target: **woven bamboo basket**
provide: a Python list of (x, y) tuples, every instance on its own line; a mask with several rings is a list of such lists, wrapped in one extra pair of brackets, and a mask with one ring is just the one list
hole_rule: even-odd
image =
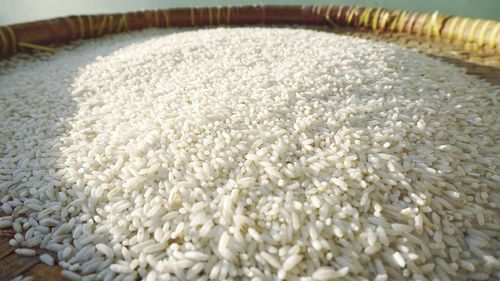
[[(196, 28), (219, 26), (271, 25), (275, 26), (294, 25), (398, 44), (405, 47), (417, 49), (422, 52), (465, 68), (467, 72), (500, 86), (500, 22), (491, 20), (475, 19), (449, 16), (437, 13), (421, 13), (377, 8), (328, 5), (330, 6), (263, 6), (187, 8), (136, 12), (118, 14), (84, 15), (72, 16), (0, 27), (0, 66), (9, 64), (9, 58), (15, 56), (28, 56), (41, 52), (55, 52), (57, 47), (70, 43), (76, 44), (83, 39), (102, 37), (108, 34), (151, 28), (189, 27)], [(8, 241), (15, 234), (13, 230), (0, 230), (0, 280), (8, 280), (18, 275), (33, 276), (35, 280), (65, 280), (61, 277), (59, 268), (47, 266), (39, 261), (38, 257), (22, 257), (14, 253), (15, 248), (8, 245)], [(37, 248), (38, 254), (49, 252)]]

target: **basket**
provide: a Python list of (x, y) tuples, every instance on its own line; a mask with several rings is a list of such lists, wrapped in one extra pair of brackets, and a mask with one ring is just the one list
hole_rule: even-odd
[[(118, 14), (88, 15), (72, 16), (0, 27), (0, 60), (0, 64), (9, 62), (9, 58), (19, 53), (54, 52), (56, 47), (83, 39), (95, 38), (110, 34), (148, 28), (232, 26), (265, 25), (297, 25), (359, 37), (393, 43), (418, 50), (465, 68), (468, 73), (476, 75), (493, 84), (500, 85), (500, 21), (454, 17), (435, 13), (421, 13), (377, 8), (328, 5), (330, 6), (262, 6), (189, 8), (135, 12)], [(8, 245), (8, 241), (15, 233), (11, 230), (1, 230), (0, 235), (0, 280), (8, 280), (20, 274), (31, 275), (37, 280), (64, 280), (59, 273), (60, 269), (42, 264), (37, 256), (31, 257), (22, 257), (14, 253), (15, 248)], [(46, 251), (37, 250), (38, 254)]]

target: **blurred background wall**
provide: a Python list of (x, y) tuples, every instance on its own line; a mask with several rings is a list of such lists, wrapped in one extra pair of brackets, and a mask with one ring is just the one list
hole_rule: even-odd
[(0, 25), (17, 23), (77, 14), (88, 14), (120, 12), (180, 7), (200, 6), (245, 5), (258, 4), (273, 5), (302, 5), (322, 4), (345, 5), (355, 5), (401, 9), (424, 12), (432, 12), (437, 10), (441, 13), (459, 16), (500, 20), (500, 0), (332, 0), (328, 1), (316, 0), (262, 0), (258, 1), (242, 0), (238, 1), (220, 0), (146, 0), (142, 1), (134, 0), (0, 0)]

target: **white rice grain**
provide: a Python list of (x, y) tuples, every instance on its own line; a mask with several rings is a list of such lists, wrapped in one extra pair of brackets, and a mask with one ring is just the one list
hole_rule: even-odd
[(302, 260), (303, 256), (299, 255), (293, 255), (289, 257), (283, 262), (282, 268), (286, 271), (287, 271), (291, 270), (294, 267)]
[(43, 254), (39, 256), (40, 261), (41, 261), (47, 265), (52, 266), (56, 263), (54, 263), (54, 259), (51, 255), (47, 254)]
[(18, 248), (15, 250), (15, 254), (16, 253), (23, 256), (34, 256), (36, 255), (36, 251), (32, 249), (26, 248)]

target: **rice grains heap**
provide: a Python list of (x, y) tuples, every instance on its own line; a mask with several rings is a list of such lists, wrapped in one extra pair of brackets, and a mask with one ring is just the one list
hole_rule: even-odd
[[(7, 215), (0, 220), (0, 227), (13, 227), (17, 233), (11, 244), (24, 248), (38, 246), (57, 252), (56, 262), (65, 269), (62, 274), (72, 280), (278, 280), (475, 280), (500, 279), (499, 159), (499, 89), (465, 74), (463, 70), (399, 47), (314, 31), (288, 29), (241, 28), (206, 30), (168, 34), (153, 31), (92, 41), (70, 51), (62, 51), (46, 60), (12, 62), (0, 77), (0, 189), (2, 208)], [(28, 249), (18, 249), (19, 254), (35, 254)], [(44, 262), (53, 263), (50, 256), (43, 255)]]

